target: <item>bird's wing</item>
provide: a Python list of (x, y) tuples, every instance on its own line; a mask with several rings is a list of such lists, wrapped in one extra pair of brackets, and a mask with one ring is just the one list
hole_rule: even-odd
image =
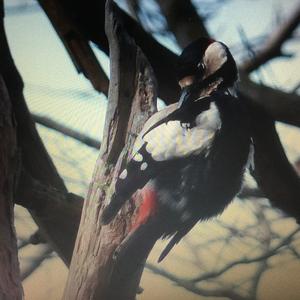
[(184, 127), (179, 120), (172, 120), (165, 122), (160, 121), (166, 119), (176, 110), (177, 105), (173, 104), (153, 115), (146, 123), (143, 129), (136, 140), (131, 158), (125, 169), (121, 173), (116, 183), (115, 190), (110, 203), (105, 209), (102, 215), (102, 222), (106, 224), (110, 222), (126, 200), (137, 190), (143, 187), (150, 179), (155, 177), (158, 172), (162, 172), (168, 168), (168, 163), (177, 159), (181, 159), (199, 153), (208, 145), (215, 135), (216, 130), (210, 126), (207, 126), (207, 119), (200, 118), (197, 125), (189, 129)]
[[(207, 116), (208, 112), (204, 113), (202, 118), (198, 118), (198, 124), (191, 128), (186, 128), (180, 120), (168, 120), (168, 116), (172, 114), (177, 109), (177, 104), (173, 104), (162, 110), (157, 113), (147, 121), (143, 129), (139, 135), (134, 145), (132, 157), (133, 161), (136, 157), (140, 158), (140, 152), (143, 151), (143, 146), (151, 156), (151, 158), (157, 162), (167, 161), (178, 158), (182, 158), (199, 152), (209, 143), (214, 136), (216, 131), (215, 125), (213, 127), (208, 124)], [(166, 120), (166, 122), (161, 123), (161, 120)], [(157, 127), (156, 124), (160, 124)]]

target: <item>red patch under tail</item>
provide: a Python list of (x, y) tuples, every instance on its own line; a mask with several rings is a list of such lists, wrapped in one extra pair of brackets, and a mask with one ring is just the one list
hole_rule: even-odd
[(150, 217), (156, 214), (157, 208), (157, 199), (156, 192), (152, 189), (148, 187), (145, 187), (142, 191), (142, 202), (138, 210), (138, 212), (136, 218), (133, 223), (131, 231), (132, 231), (136, 229), (143, 224), (145, 224)]

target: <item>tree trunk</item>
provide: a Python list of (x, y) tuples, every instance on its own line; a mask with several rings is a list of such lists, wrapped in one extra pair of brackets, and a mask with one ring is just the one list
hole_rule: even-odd
[[(60, 201), (60, 198), (55, 201), (51, 201), (47, 198), (43, 198), (38, 202), (32, 203), (30, 198), (25, 198), (23, 194), (24, 188), (28, 188), (23, 180), (26, 176), (21, 176), (18, 185), (18, 191), (14, 196), (18, 203), (28, 208), (34, 220), (37, 224), (43, 236), (68, 266), (71, 257), (75, 240), (74, 232), (78, 227), (78, 222), (81, 211), (81, 205), (74, 204), (78, 198), (67, 192), (67, 190), (62, 178), (59, 175), (38, 133), (33, 120), (26, 104), (23, 93), (23, 81), (15, 65), (11, 54), (9, 48), (4, 27), (4, 14), (2, 14), (0, 21), (0, 72), (6, 85), (13, 112), (16, 119), (17, 126), (16, 130), (18, 145), (21, 155), (22, 167), (30, 176), (44, 185), (49, 186), (62, 192), (66, 195), (66, 201)], [(0, 0), (0, 10), (3, 10), (3, 0)]]
[(111, 224), (101, 227), (100, 220), (103, 204), (110, 201), (111, 190), (114, 186), (116, 178), (130, 153), (135, 137), (142, 127), (144, 123), (155, 110), (155, 84), (151, 69), (145, 57), (115, 18), (117, 13), (112, 7), (110, 0), (107, 5), (106, 30), (110, 45), (111, 65), (111, 78), (109, 92), (109, 103), (107, 112), (105, 130), (100, 152), (87, 198), (84, 204), (80, 226), (72, 258), (69, 275), (63, 299), (74, 300), (85, 299), (130, 300), (135, 299), (144, 265), (137, 263), (137, 259), (144, 262), (150, 250), (152, 245), (146, 249), (141, 250), (142, 254), (138, 259), (134, 254), (121, 262), (113, 259), (114, 252), (127, 235), (131, 226), (131, 217), (134, 212), (136, 204), (132, 201), (127, 203)]
[(9, 300), (22, 299), (22, 288), (20, 278), (19, 266), (17, 254), (17, 247), (14, 224), (13, 203), (13, 196), (16, 177), (17, 157), (15, 123), (14, 125), (9, 98), (2, 76), (0, 74), (0, 271), (0, 300)]

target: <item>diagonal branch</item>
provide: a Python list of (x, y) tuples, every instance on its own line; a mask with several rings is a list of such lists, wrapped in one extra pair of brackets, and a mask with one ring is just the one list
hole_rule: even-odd
[(88, 146), (93, 148), (100, 149), (100, 142), (88, 136), (68, 127), (47, 117), (38, 115), (36, 114), (32, 114), (32, 117), (35, 122), (46, 127), (57, 131), (61, 133), (62, 134), (77, 140), (78, 141)]
[(208, 37), (209, 34), (202, 20), (199, 16), (191, 0), (155, 0), (159, 5), (161, 10), (167, 21), (168, 26), (170, 31), (174, 34), (177, 41), (181, 48), (185, 47), (194, 40), (200, 37)]
[[(261, 190), (274, 206), (281, 209), (286, 213), (294, 217), (299, 223), (300, 219), (300, 179), (293, 166), (289, 163), (284, 150), (277, 133), (274, 122), (264, 111), (248, 103), (250, 109), (249, 110), (252, 134), (254, 142), (254, 161), (255, 165), (254, 176)], [(243, 95), (243, 100), (247, 102), (249, 100)]]
[(233, 290), (224, 288), (216, 289), (207, 289), (196, 286), (196, 284), (187, 279), (181, 278), (163, 269), (159, 268), (152, 264), (147, 263), (146, 268), (156, 274), (168, 279), (177, 285), (182, 287), (191, 292), (198, 295), (208, 297), (218, 297), (222, 298), (226, 297), (233, 300), (244, 300), (244, 297), (240, 296), (240, 295), (235, 293)]
[(41, 252), (38, 257), (34, 257), (30, 263), (26, 268), (27, 269), (22, 270), (21, 277), (23, 282), (26, 278), (27, 278), (39, 268), (46, 259), (48, 259), (53, 251), (49, 246), (45, 246), (43, 250)]
[(65, 12), (63, 10), (58, 0), (38, 0), (39, 3), (44, 10), (69, 54), (78, 72), (83, 73), (90, 81), (95, 89), (99, 92), (104, 93), (107, 97), (108, 89), (108, 79), (104, 71), (98, 61), (86, 38), (81, 33)]
[(295, 30), (298, 26), (300, 22), (300, 5), (299, 3), (292, 12), (290, 16), (281, 24), (278, 27), (270, 36), (264, 44), (262, 48), (255, 55), (255, 57), (245, 62), (240, 65), (240, 69), (245, 73), (249, 73), (253, 71), (270, 60), (276, 57), (283, 55), (281, 48), (285, 41), (289, 39), (292, 35)]
[(256, 83), (252, 81), (246, 76), (241, 76), (241, 82), (239, 83), (239, 87), (243, 95), (249, 98), (250, 103), (254, 106), (263, 110), (264, 111), (275, 120), (284, 122), (288, 124), (294, 125), (300, 127), (300, 96), (294, 93), (289, 93), (263, 85)]

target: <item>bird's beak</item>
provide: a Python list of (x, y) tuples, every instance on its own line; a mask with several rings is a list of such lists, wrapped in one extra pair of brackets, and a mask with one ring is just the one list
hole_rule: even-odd
[(179, 109), (185, 107), (194, 101), (197, 97), (195, 94), (195, 89), (193, 85), (192, 85), (190, 86), (189, 86), (182, 88), (181, 95), (178, 103), (178, 107)]

